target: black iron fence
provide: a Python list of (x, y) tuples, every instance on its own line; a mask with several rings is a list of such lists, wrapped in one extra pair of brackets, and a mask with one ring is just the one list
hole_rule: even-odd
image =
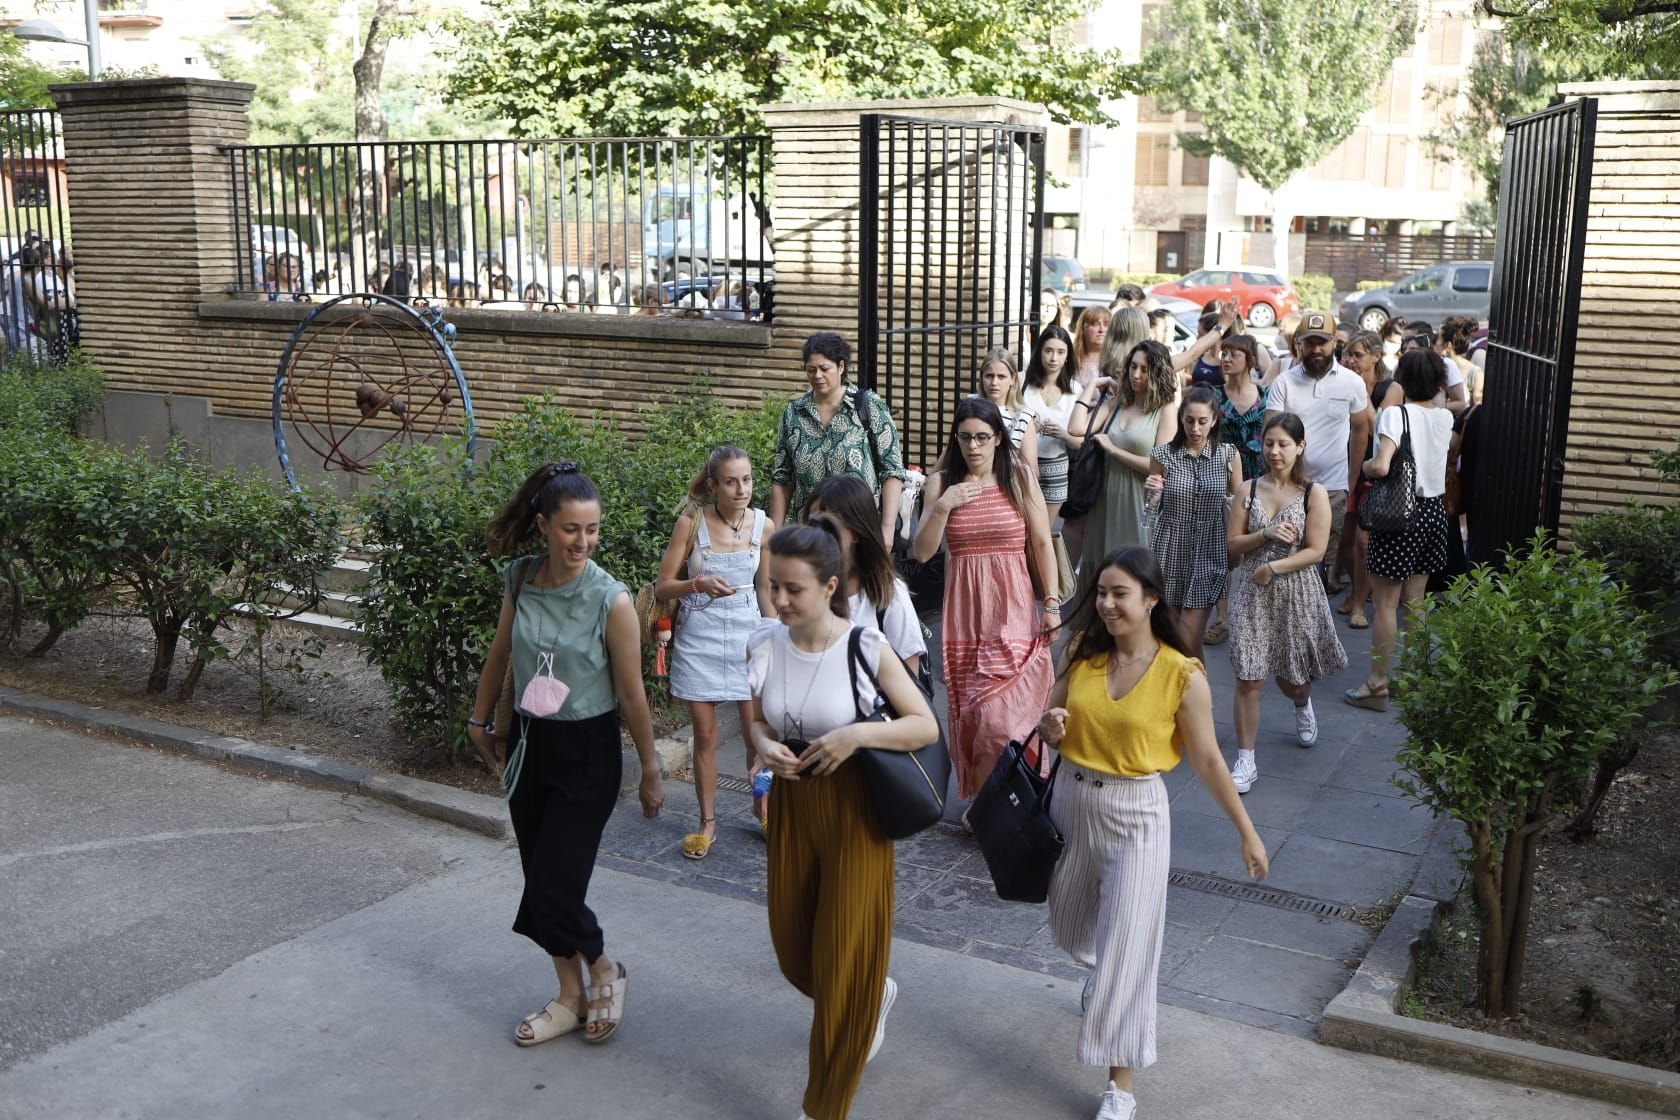
[(282, 300), (311, 300), (364, 291), (451, 305), (557, 312), (682, 315), (728, 319), (768, 319), (773, 272), (764, 137), (729, 136), (702, 138), (621, 138), (400, 142), (241, 146), (227, 151), (234, 198), (238, 292)]
[(79, 336), (79, 318), (76, 312), (68, 185), (59, 114), (53, 109), (0, 112), (0, 319), (3, 323), (6, 353), (27, 352), (42, 360), (62, 360)]
[(1500, 250), (1495, 261), (1483, 412), (1476, 454), (1475, 503), (1470, 525), (1470, 560), (1496, 563), (1507, 549), (1518, 548), (1541, 526), (1554, 533), (1558, 530), (1596, 121), (1597, 99), (1586, 98), (1511, 122), (1505, 134), (1497, 228)]
[(942, 449), (953, 408), (962, 396), (977, 391), (980, 360), (992, 347), (1008, 347), (1024, 367), (1035, 331), (1035, 290), (1042, 259), (1045, 133), (1043, 128), (865, 114), (861, 118), (859, 324), (859, 376), (889, 402), (903, 438), (907, 462), (930, 468)]

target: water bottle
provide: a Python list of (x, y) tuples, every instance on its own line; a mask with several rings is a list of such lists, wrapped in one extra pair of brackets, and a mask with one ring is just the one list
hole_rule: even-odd
[(762, 769), (753, 775), (752, 782), (753, 796), (762, 798), (768, 795), (774, 775), (767, 769)]

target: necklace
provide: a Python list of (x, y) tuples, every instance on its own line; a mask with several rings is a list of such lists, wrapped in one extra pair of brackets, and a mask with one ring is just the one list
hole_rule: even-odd
[(1111, 651), (1108, 661), (1110, 671), (1121, 669), (1149, 660), (1158, 652), (1159, 646), (1157, 645), (1150, 648), (1136, 657), (1129, 659), (1120, 659)]
[[(806, 738), (803, 726), (802, 718), (817, 679), (821, 674), (822, 663), (830, 647), (835, 617), (831, 612), (825, 633), (823, 648), (809, 680), (797, 714), (791, 714), (787, 702), (787, 674), (783, 674), (784, 713), (783, 722), (784, 731), (783, 738), (784, 743), (793, 740), (804, 742)], [(788, 639), (791, 646), (795, 643), (790, 631)]]
[(742, 527), (750, 511), (749, 509), (743, 509), (742, 513), (735, 523), (731, 524), (724, 519), (721, 514), (717, 514), (719, 521), (721, 522), (732, 531), (734, 541), (739, 542), (742, 538)]

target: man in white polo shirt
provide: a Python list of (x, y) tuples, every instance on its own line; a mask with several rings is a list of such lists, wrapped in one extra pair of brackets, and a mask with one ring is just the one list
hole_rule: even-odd
[(1360, 466), (1366, 456), (1375, 417), (1362, 378), (1334, 359), (1334, 321), (1322, 311), (1305, 311), (1294, 338), (1298, 361), (1271, 384), (1267, 415), (1291, 411), (1302, 419), (1306, 437), (1305, 458), (1308, 477), (1326, 489), (1331, 503), (1332, 523), (1325, 559), (1336, 557), (1346, 517), (1348, 496), (1358, 480)]

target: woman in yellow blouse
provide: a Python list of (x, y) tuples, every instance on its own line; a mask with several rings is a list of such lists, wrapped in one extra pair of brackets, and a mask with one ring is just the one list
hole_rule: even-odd
[(1096, 1120), (1129, 1120), (1135, 1113), (1131, 1073), (1156, 1061), (1156, 985), (1163, 934), (1170, 852), (1168, 795), (1160, 775), (1187, 755), (1192, 768), (1239, 831), (1244, 866), (1256, 880), (1267, 876), (1268, 857), (1223, 764), (1214, 730), (1209, 684), (1200, 661), (1187, 655), (1161, 601), (1162, 575), (1149, 547), (1126, 547), (1107, 554), (1073, 618), (1090, 619), (1071, 639), (1065, 668), (1052, 693), (1039, 733), (1061, 756), (1049, 811), (1067, 843), (1049, 888), (1050, 928), (1058, 945), (1092, 970), (1078, 1049), (1080, 1062), (1109, 1069)]

